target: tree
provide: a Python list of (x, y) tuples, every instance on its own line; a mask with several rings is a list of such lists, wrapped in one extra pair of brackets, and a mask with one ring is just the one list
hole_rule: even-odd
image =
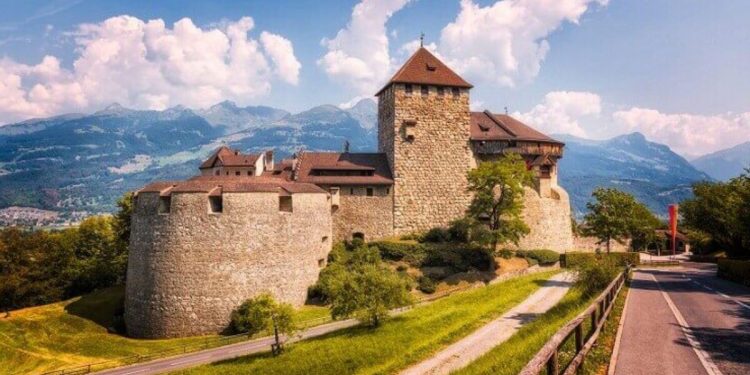
[(750, 257), (750, 177), (750, 170), (744, 174), (725, 182), (698, 182), (693, 185), (693, 197), (682, 202), (680, 209), (685, 225), (692, 230), (705, 234), (708, 238), (708, 250), (724, 250), (732, 257)]
[(660, 251), (663, 240), (655, 231), (662, 226), (662, 222), (644, 205), (636, 201), (633, 210), (633, 214), (628, 232), (631, 239), (631, 247), (636, 250), (646, 250), (651, 247), (655, 247)]
[(294, 318), (294, 310), (291, 305), (284, 303), (278, 303), (269, 293), (265, 293), (247, 300), (234, 311), (231, 316), (231, 326), (236, 332), (245, 333), (251, 335), (262, 332), (275, 335), (276, 342), (275, 353), (280, 347), (279, 334), (284, 334), (288, 337), (298, 330)]
[(595, 201), (587, 203), (588, 212), (585, 216), (585, 233), (599, 239), (600, 243), (606, 243), (607, 253), (611, 252), (611, 240), (623, 243), (625, 239), (633, 233), (644, 229), (643, 225), (648, 219), (643, 220), (637, 218), (649, 210), (638, 203), (632, 195), (613, 188), (596, 188), (592, 194)]
[(522, 217), (524, 188), (533, 184), (533, 174), (527, 167), (520, 155), (512, 153), (492, 162), (483, 162), (476, 168), (468, 172), (469, 191), (473, 193), (474, 197), (468, 210), (468, 215), (476, 220), (486, 219), (489, 232), (484, 240), (487, 244), (491, 244), (493, 252), (499, 243), (513, 243), (517, 245), (521, 238), (530, 232)]
[(319, 288), (331, 304), (331, 312), (334, 319), (344, 318), (353, 316), (369, 326), (377, 326), (388, 316), (389, 310), (412, 302), (412, 298), (408, 291), (408, 283), (404, 278), (383, 265), (377, 248), (362, 245), (353, 249), (345, 262), (331, 264), (322, 271), (319, 282)]

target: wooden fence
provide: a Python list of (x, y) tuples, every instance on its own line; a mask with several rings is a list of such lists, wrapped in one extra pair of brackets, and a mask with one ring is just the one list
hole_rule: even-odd
[[(560, 350), (570, 337), (574, 335), (575, 343), (575, 354), (571, 361), (563, 369), (563, 374), (571, 375), (580, 370), (585, 357), (593, 346), (611, 310), (615, 300), (625, 281), (630, 270), (629, 266), (624, 272), (611, 282), (589, 307), (557, 332), (544, 346), (524, 368), (519, 375), (539, 375), (544, 369), (548, 375), (560, 375)], [(584, 325), (590, 321), (590, 330), (584, 334)]]

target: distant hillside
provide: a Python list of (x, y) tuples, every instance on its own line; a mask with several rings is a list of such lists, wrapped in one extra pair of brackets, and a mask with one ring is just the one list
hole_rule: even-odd
[(692, 195), (691, 183), (701, 180), (710, 180), (709, 176), (697, 170), (686, 160), (672, 151), (668, 146), (648, 141), (641, 133), (634, 133), (600, 141), (587, 140), (567, 135), (552, 136), (566, 143), (564, 156), (560, 163), (560, 177), (559, 182), (570, 194), (573, 207), (577, 216), (581, 216), (585, 211), (585, 207), (594, 188), (599, 187), (615, 187), (633, 194), (659, 215), (666, 215), (667, 204), (678, 202)]
[[(116, 200), (123, 192), (136, 189), (153, 180), (182, 179), (196, 174), (199, 162), (222, 143), (244, 151), (275, 150), (277, 160), (300, 149), (337, 151), (349, 140), (352, 151), (373, 151), (377, 149), (377, 107), (374, 101), (366, 99), (347, 110), (325, 104), (296, 114), (269, 107), (239, 107), (230, 102), (223, 102), (202, 111), (178, 107), (160, 111), (143, 111), (127, 109), (116, 104), (93, 114), (73, 114), (41, 119), (0, 127), (0, 208), (18, 206), (58, 211), (62, 220), (71, 220), (87, 213), (114, 211)], [(690, 183), (709, 178), (663, 145), (647, 141), (641, 134), (635, 133), (605, 141), (591, 141), (563, 135), (555, 137), (567, 143), (561, 167), (560, 183), (570, 192), (575, 213), (581, 215), (593, 189), (598, 186), (616, 186), (634, 194), (656, 212), (663, 214), (667, 204), (690, 196)], [(14, 208), (14, 217), (23, 217), (23, 212)], [(33, 219), (38, 211), (29, 210), (29, 219)]]
[(750, 168), (750, 142), (746, 142), (736, 146), (697, 158), (691, 162), (696, 168), (705, 172), (712, 177), (718, 180), (727, 180), (731, 178), (739, 176), (746, 168)]

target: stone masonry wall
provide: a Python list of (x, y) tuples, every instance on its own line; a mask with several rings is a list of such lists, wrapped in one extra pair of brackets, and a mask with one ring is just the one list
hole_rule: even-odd
[(571, 212), (569, 199), (567, 193), (558, 186), (552, 186), (553, 197), (543, 197), (535, 190), (531, 188), (525, 188), (523, 217), (531, 232), (520, 241), (518, 248), (523, 249), (548, 249), (560, 252), (573, 250), (573, 235), (571, 225)]
[[(453, 97), (450, 87), (445, 90), (445, 95), (439, 97), (436, 86), (429, 86), (429, 95), (423, 97), (419, 85), (414, 85), (413, 94), (406, 94), (404, 84), (393, 84), (379, 96), (379, 151), (387, 154), (394, 174), (394, 234), (403, 234), (428, 230), (433, 227), (446, 225), (452, 220), (463, 216), (470, 202), (466, 173), (474, 164), (469, 142), (470, 134), (469, 91), (461, 88), (459, 97)], [(415, 125), (409, 129), (406, 121), (416, 121)], [(406, 134), (414, 134), (414, 140), (408, 140)]]
[(354, 233), (363, 233), (367, 241), (376, 240), (393, 235), (393, 197), (388, 187), (376, 187), (374, 196), (366, 196), (362, 194), (351, 195), (348, 187), (341, 187), (340, 206), (333, 211), (333, 238), (334, 242), (351, 239)]
[(330, 204), (326, 194), (293, 194), (293, 213), (279, 212), (278, 193), (224, 193), (222, 214), (210, 214), (206, 193), (174, 193), (171, 199), (171, 213), (157, 214), (158, 193), (142, 193), (137, 196), (133, 217), (125, 303), (125, 319), (129, 335), (134, 337), (157, 338), (185, 336), (220, 332), (228, 326), (231, 311), (245, 300), (263, 292), (269, 292), (282, 301), (298, 305), (304, 303), (308, 286), (314, 283), (331, 247), (331, 227)]

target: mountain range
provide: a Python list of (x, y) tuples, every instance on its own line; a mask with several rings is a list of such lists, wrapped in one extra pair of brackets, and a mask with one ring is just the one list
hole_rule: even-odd
[(750, 141), (730, 148), (718, 151), (692, 160), (692, 164), (697, 168), (704, 171), (712, 177), (718, 180), (726, 180), (739, 175), (744, 172), (747, 168), (750, 168)]
[[(374, 151), (377, 147), (377, 105), (372, 99), (364, 99), (346, 110), (327, 104), (298, 113), (262, 106), (240, 107), (228, 100), (203, 110), (193, 110), (179, 106), (160, 111), (128, 109), (116, 104), (91, 114), (71, 114), (27, 121), (0, 127), (0, 207), (33, 207), (57, 212), (61, 219), (114, 210), (117, 198), (126, 191), (137, 189), (150, 181), (164, 179), (182, 179), (196, 174), (198, 165), (214, 149), (223, 144), (246, 151), (274, 150), (277, 158), (287, 156), (300, 149), (333, 151), (342, 149), (344, 143), (349, 140), (352, 151)], [(565, 135), (554, 135), (566, 144), (565, 155), (560, 164), (560, 184), (569, 192), (577, 217), (583, 213), (591, 192), (596, 186), (614, 186), (632, 193), (659, 214), (664, 214), (667, 205), (690, 196), (692, 182), (711, 178), (663, 145), (650, 142), (641, 134), (635, 133), (603, 141), (592, 141)]]

